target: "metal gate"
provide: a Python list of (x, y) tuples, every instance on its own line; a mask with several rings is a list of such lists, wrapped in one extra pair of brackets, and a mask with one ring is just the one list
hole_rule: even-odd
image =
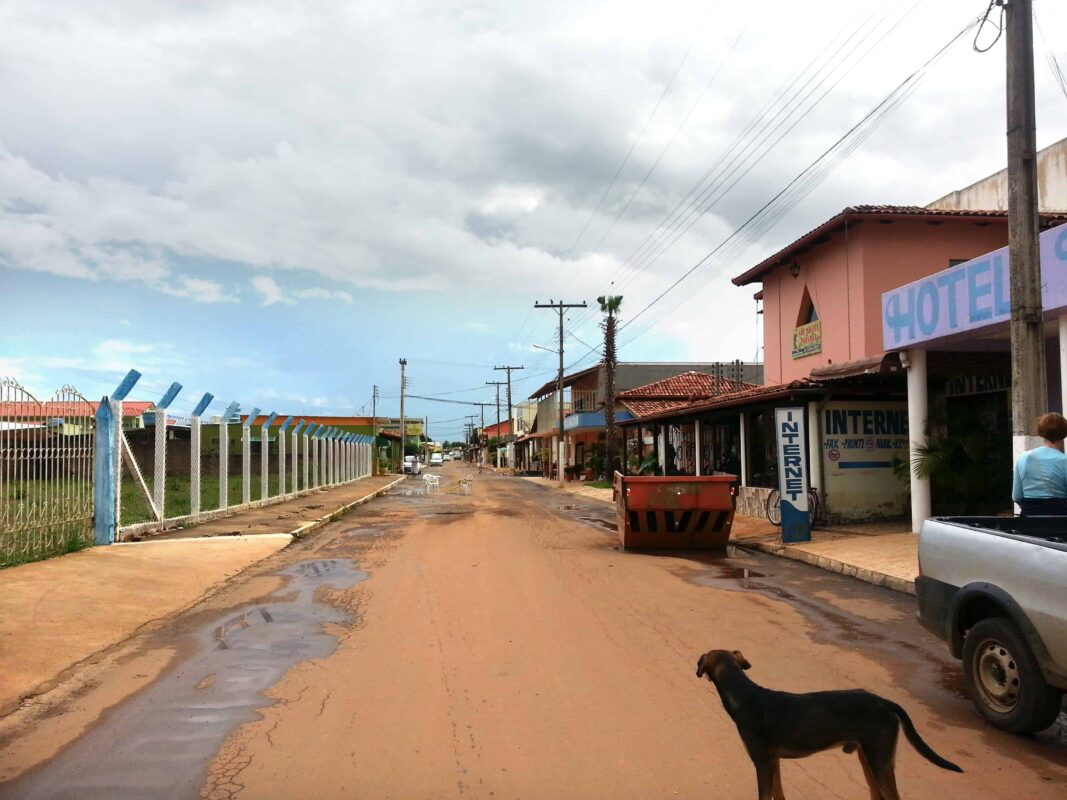
[(0, 381), (0, 566), (7, 566), (76, 550), (93, 542), (93, 462), (94, 410), (91, 404), (71, 386), (64, 386), (45, 402), (41, 402), (15, 380), (3, 377)]

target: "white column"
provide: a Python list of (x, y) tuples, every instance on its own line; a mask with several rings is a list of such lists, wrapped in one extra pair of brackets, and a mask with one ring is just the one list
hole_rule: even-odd
[(1067, 315), (1062, 315), (1058, 318), (1059, 326), (1060, 384), (1061, 402), (1061, 414), (1067, 415)]
[(914, 532), (918, 532), (924, 519), (931, 516), (931, 494), (929, 480), (917, 477), (913, 466), (918, 455), (916, 450), (926, 446), (926, 425), (928, 414), (928, 397), (926, 352), (922, 350), (908, 350), (907, 355), (907, 387), (909, 435), (911, 446), (909, 463), (912, 527)]
[(155, 437), (153, 499), (155, 505), (159, 513), (159, 520), (166, 519), (164, 504), (165, 498), (166, 466), (166, 409), (157, 409), (154, 414)]
[(251, 500), (251, 488), (250, 484), (251, 466), (251, 431), (249, 425), (242, 427), (242, 504), (248, 505)]
[(266, 500), (269, 495), (269, 430), (267, 425), (261, 427), (261, 499)]
[(201, 469), (200, 459), (201, 451), (201, 418), (194, 415), (191, 419), (190, 436), (190, 515), (195, 520), (200, 511)]
[(695, 476), (702, 476), (702, 453), (701, 430), (701, 422), (698, 418), (694, 423), (694, 437), (695, 459)]
[(311, 462), (311, 486), (317, 488), (319, 485), (319, 440), (317, 435), (311, 438), (310, 458)]
[(748, 469), (747, 446), (748, 435), (746, 414), (742, 411), (739, 415), (740, 447), (740, 461), (741, 469), (740, 482), (741, 486), (748, 486)]
[(659, 435), (657, 438), (657, 456), (659, 463), (661, 475), (667, 476), (666, 449), (666, 426), (661, 424), (657, 426)]
[(818, 489), (822, 493), (826, 492), (823, 482), (820, 416), (817, 402), (809, 402), (807, 408), (808, 456), (809, 481), (810, 485)]
[(228, 507), (228, 427), (227, 422), (224, 418), (219, 425), (219, 509), (224, 509)]

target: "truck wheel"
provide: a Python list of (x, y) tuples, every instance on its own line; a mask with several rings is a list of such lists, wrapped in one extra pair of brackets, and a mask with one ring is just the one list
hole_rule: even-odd
[(1015, 733), (1040, 731), (1050, 726), (1059, 714), (1062, 702), (1062, 693), (1046, 684), (1038, 664), (1023, 636), (1014, 623), (1003, 617), (992, 617), (980, 621), (967, 632), (963, 649), (964, 679), (971, 697), (978, 711), (993, 725)]

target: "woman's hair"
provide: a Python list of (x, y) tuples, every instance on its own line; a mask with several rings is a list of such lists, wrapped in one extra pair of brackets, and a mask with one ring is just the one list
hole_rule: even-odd
[(1036, 424), (1037, 432), (1040, 436), (1049, 441), (1057, 442), (1067, 438), (1067, 420), (1061, 415), (1057, 413), (1049, 413), (1043, 415), (1037, 419)]

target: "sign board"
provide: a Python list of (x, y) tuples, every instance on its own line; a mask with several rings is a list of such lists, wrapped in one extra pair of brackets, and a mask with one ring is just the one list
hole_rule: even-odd
[(993, 393), (997, 392), (1010, 391), (1012, 384), (1010, 376), (1006, 375), (989, 375), (985, 376), (965, 375), (958, 375), (946, 379), (945, 397), (958, 397)]
[[(920, 343), (1000, 323), (1010, 321), (1010, 280), (1008, 247), (1000, 249), (882, 294), (883, 347), (886, 351), (904, 349)], [(1067, 309), (1067, 224), (1046, 231), (1040, 235), (1040, 254), (1043, 308), (1046, 312)]]
[(816, 320), (810, 323), (796, 327), (793, 332), (792, 358), (797, 359), (821, 352), (821, 320)]
[(909, 447), (907, 408), (905, 403), (874, 401), (837, 401), (826, 404), (823, 410), (822, 429), (822, 448), (828, 461), (831, 475), (839, 471), (882, 470), (891, 473), (894, 457), (906, 459)]
[(808, 504), (809, 468), (807, 462), (805, 408), (800, 407), (775, 408), (775, 425), (783, 543), (810, 541), (810, 517)]

